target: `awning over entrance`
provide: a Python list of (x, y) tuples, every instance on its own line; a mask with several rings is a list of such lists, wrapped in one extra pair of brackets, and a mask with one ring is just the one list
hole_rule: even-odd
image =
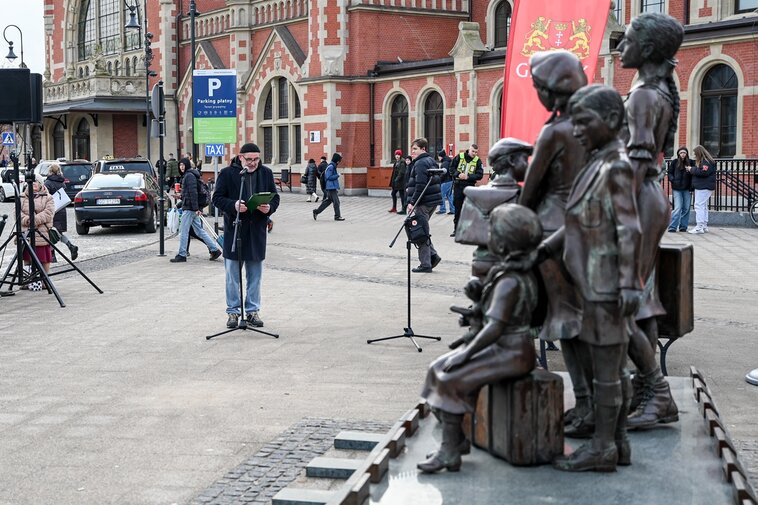
[(106, 113), (110, 112), (119, 113), (146, 113), (146, 103), (145, 99), (135, 98), (112, 98), (103, 97), (99, 98), (90, 98), (43, 105), (43, 115), (62, 114), (73, 112), (96, 113)]

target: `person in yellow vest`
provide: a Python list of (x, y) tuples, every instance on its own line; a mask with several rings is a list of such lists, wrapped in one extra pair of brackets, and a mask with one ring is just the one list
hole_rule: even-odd
[(454, 229), (450, 236), (454, 238), (464, 200), (464, 189), (469, 186), (474, 186), (477, 182), (483, 178), (483, 169), (482, 162), (478, 155), (478, 144), (471, 144), (468, 150), (460, 152), (450, 163), (449, 172), (454, 181), (453, 194), (453, 204), (455, 209), (454, 222)]

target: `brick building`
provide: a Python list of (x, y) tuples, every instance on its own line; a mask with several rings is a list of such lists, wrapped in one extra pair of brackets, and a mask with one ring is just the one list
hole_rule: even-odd
[[(498, 136), (507, 35), (512, 4), (505, 0), (196, 0), (194, 60), (197, 69), (235, 68), (238, 76), (238, 123), (245, 140), (259, 143), (268, 166), (299, 172), (308, 159), (335, 152), (342, 153), (345, 192), (360, 193), (377, 183), (375, 167), (389, 165), (395, 148), (407, 152), (411, 138), (426, 136), (435, 150), (452, 145), (456, 151), (475, 141), (485, 153)], [(42, 158), (146, 155), (148, 138), (145, 124), (146, 90), (162, 78), (166, 88), (167, 122), (166, 153), (192, 151), (191, 84), (192, 48), (188, 0), (45, 0), (47, 60), (43, 127), (34, 129), (33, 141)], [(621, 68), (615, 46), (626, 22), (642, 11), (665, 11), (686, 25), (675, 78), (679, 84), (682, 102), (678, 143), (690, 147), (701, 143), (720, 157), (758, 157), (758, 101), (758, 0), (625, 0), (612, 8), (595, 79), (627, 93), (635, 73)], [(124, 28), (136, 3), (137, 20), (144, 26), (145, 4), (154, 57), (150, 70), (157, 74), (146, 79), (143, 32)], [(157, 139), (151, 139), (150, 159), (157, 160)]]

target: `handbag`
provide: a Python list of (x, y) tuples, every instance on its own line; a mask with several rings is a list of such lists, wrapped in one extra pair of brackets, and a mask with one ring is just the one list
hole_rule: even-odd
[(429, 241), (430, 237), (428, 220), (423, 214), (414, 214), (406, 218), (404, 225), (406, 230), (407, 237), (410, 242), (418, 246), (423, 245)]
[(55, 227), (51, 227), (48, 231), (48, 236), (50, 243), (54, 245), (58, 243), (59, 242), (61, 238), (60, 233)]
[(50, 196), (54, 197), (53, 198), (55, 206), (55, 212), (67, 206), (71, 203), (71, 200), (67, 193), (66, 193), (64, 188), (61, 188)]
[(300, 181), (301, 184), (307, 184), (307, 176), (304, 172), (304, 174), (301, 174)]
[(167, 211), (167, 226), (169, 230), (172, 234), (177, 232), (179, 228), (179, 214), (177, 208), (172, 208)]

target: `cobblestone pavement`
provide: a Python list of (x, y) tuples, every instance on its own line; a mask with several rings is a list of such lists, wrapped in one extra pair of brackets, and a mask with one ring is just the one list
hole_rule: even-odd
[[(291, 453), (286, 463), (294, 465), (299, 449), (318, 445), (297, 429), (315, 418), (314, 434), (338, 425), (334, 419), (395, 421), (415, 403), (428, 363), (443, 352), (460, 331), (449, 305), (467, 303), (461, 290), (468, 277), (472, 247), (455, 244), (450, 236), (452, 216), (432, 216), (432, 237), (443, 261), (433, 274), (412, 276), (412, 326), (417, 333), (441, 336), (442, 342), (423, 342), (421, 354), (405, 339), (366, 345), (366, 339), (397, 334), (406, 326), (406, 250), (403, 236), (393, 248), (388, 247), (403, 218), (386, 212), (390, 204), (387, 198), (342, 197), (344, 222), (334, 222), (328, 210), (314, 223), (305, 195), (284, 193), (271, 235), (263, 280), (263, 316), (267, 329), (281, 333), (279, 340), (248, 332), (237, 332), (208, 341), (203, 337), (225, 328), (224, 271), (220, 261), (209, 262), (201, 247), (192, 246), (193, 254), (185, 265), (167, 262), (177, 251), (177, 238), (166, 241), (166, 257), (157, 257), (156, 237), (145, 234), (112, 235), (118, 247), (106, 240), (97, 259), (83, 256), (78, 265), (106, 292), (100, 295), (73, 273), (54, 278), (67, 306), (63, 310), (47, 294), (23, 292), (0, 300), (0, 501), (0, 505), (165, 504), (236, 499), (227, 489), (247, 495), (246, 482), (233, 475), (251, 477), (263, 469), (252, 466), (272, 457), (258, 452), (280, 436)], [(758, 387), (747, 385), (743, 376), (758, 365), (755, 341), (758, 319), (755, 302), (758, 297), (758, 229), (713, 228), (706, 235), (668, 234), (666, 240), (694, 243), (696, 330), (671, 346), (668, 356), (669, 374), (686, 377), (692, 364), (702, 372), (755, 485), (758, 472)], [(559, 352), (548, 353), (552, 369), (563, 370)], [(411, 266), (417, 265), (416, 250), (411, 250)], [(273, 471), (266, 483), (282, 478)]]
[(312, 459), (322, 455), (333, 446), (334, 437), (343, 430), (371, 432), (385, 434), (393, 423), (379, 422), (365, 422), (341, 420), (308, 418), (294, 425), (265, 445), (253, 456), (236, 467), (191, 501), (188, 505), (223, 505), (262, 504), (269, 503), (277, 492), (294, 481)]

